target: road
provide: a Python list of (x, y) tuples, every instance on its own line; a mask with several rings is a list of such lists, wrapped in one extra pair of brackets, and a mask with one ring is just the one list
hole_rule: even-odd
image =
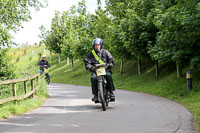
[(102, 111), (100, 104), (94, 104), (91, 100), (92, 96), (90, 87), (60, 84), (51, 83), (48, 88), (50, 98), (39, 108), (29, 112), (23, 115), (0, 121), (0, 133), (194, 133), (194, 129), (192, 120), (192, 116), (190, 112), (182, 106), (172, 101), (159, 97), (146, 94), (128, 91), (117, 90), (115, 93), (116, 97), (116, 102), (110, 103), (108, 108), (106, 111)]

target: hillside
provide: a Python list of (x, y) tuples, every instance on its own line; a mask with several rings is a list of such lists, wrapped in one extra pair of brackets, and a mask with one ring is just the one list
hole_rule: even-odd
[(36, 73), (40, 70), (37, 69), (39, 69), (37, 65), (38, 61), (41, 60), (41, 56), (44, 54), (49, 55), (49, 51), (47, 50), (45, 50), (45, 46), (41, 46), (35, 45), (37, 46), (26, 46), (19, 48), (15, 48), (9, 49), (8, 55), (11, 59), (11, 62), (15, 64), (15, 72), (17, 76), (18, 77), (22, 77), (27, 75), (31, 75)]

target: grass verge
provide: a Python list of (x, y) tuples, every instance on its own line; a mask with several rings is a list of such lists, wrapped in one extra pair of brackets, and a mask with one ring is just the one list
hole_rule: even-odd
[(44, 80), (40, 78), (39, 81), (40, 88), (39, 89), (37, 92), (37, 95), (34, 96), (34, 98), (30, 98), (32, 97), (22, 100), (18, 101), (16, 105), (13, 101), (6, 103), (2, 105), (0, 105), (0, 118), (7, 118), (17, 115), (23, 114), (29, 111), (42, 105), (48, 96), (47, 90), (46, 88), (46, 84)]

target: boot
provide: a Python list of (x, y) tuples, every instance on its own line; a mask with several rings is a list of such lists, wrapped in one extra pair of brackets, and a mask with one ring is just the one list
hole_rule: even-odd
[(98, 97), (99, 96), (95, 95), (94, 96), (92, 99), (92, 102), (93, 100), (96, 104), (98, 101)]
[(113, 92), (111, 92), (110, 95), (110, 101), (113, 102), (115, 101), (115, 96)]

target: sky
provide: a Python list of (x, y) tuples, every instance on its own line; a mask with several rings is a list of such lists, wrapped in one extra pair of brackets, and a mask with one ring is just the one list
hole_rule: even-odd
[[(44, 25), (46, 29), (50, 30), (51, 22), (52, 18), (54, 17), (55, 11), (66, 11), (73, 5), (78, 5), (78, 2), (81, 2), (81, 0), (48, 0), (48, 5), (46, 8), (42, 8), (38, 11), (32, 11), (32, 19), (29, 21), (22, 24), (23, 25), (23, 29), (21, 29), (15, 33), (13, 33), (14, 39), (14, 41), (20, 45), (27, 43), (30, 44), (39, 43), (40, 39), (41, 40), (38, 36), (40, 33), (39, 27), (42, 25)], [(95, 13), (95, 9), (97, 9), (97, 0), (86, 0), (87, 11), (88, 11), (91, 13)]]

